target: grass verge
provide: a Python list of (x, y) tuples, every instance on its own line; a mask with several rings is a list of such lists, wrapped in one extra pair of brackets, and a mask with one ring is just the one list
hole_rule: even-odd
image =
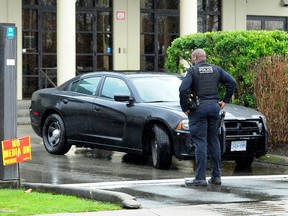
[(280, 164), (284, 165), (288, 164), (288, 161), (285, 161), (287, 160), (283, 157), (276, 155), (266, 154), (268, 155), (262, 156), (258, 159), (258, 161), (272, 164)]
[(20, 189), (0, 189), (0, 216), (24, 216), (40, 214), (47, 214), (62, 213), (69, 212), (67, 213), (99, 211), (110, 210), (118, 210), (122, 208), (117, 204), (105, 203), (84, 199), (73, 196), (63, 195), (55, 195), (47, 193), (30, 192), (26, 192)]

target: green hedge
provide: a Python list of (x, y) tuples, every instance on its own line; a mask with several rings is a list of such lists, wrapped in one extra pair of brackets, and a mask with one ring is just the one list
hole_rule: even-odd
[(186, 69), (182, 60), (190, 65), (190, 59), (192, 50), (199, 48), (203, 48), (207, 54), (209, 63), (218, 65), (231, 74), (237, 80), (237, 89), (235, 96), (234, 103), (246, 106), (255, 107), (253, 84), (253, 65), (259, 58), (267, 56), (283, 55), (288, 54), (288, 33), (283, 31), (235, 31), (231, 32), (212, 32), (192, 34), (175, 39), (167, 50), (167, 54), (165, 62), (166, 71), (173, 73), (181, 73), (187, 70)]

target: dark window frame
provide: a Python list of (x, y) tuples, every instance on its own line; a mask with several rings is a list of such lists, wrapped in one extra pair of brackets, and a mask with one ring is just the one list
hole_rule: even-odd
[[(30, 67), (23, 65), (23, 73), (22, 77), (23, 83), (23, 92), (22, 94), (23, 98), (31, 97), (32, 92), (38, 89), (45, 87), (53, 87), (51, 86), (46, 86), (47, 82), (44, 77), (41, 71), (49, 71), (50, 77), (56, 84), (57, 80), (57, 67), (56, 69), (57, 62), (53, 63), (50, 68), (44, 67), (46, 65), (51, 62), (45, 63), (43, 59), (50, 56), (54, 59), (57, 59), (57, 50), (54, 52), (44, 52), (42, 45), (43, 39), (44, 34), (50, 33), (55, 34), (57, 38), (57, 5), (56, 0), (49, 1), (49, 4), (45, 5), (43, 0), (34, 1), (22, 0), (22, 11), (29, 10), (34, 10), (36, 14), (35, 17), (29, 17), (29, 20), (33, 18), (32, 22), (37, 22), (36, 26), (30, 26), (33, 28), (23, 28), (28, 25), (24, 25), (25, 19), (24, 15), (28, 15), (22, 12), (23, 27), (22, 32), (23, 34), (23, 45), (25, 45), (24, 40), (27, 40), (27, 44), (34, 43), (32, 48), (27, 47), (26, 52), (23, 52), (23, 60), (27, 59), (28, 64), (30, 59), (37, 58), (35, 62), (35, 66)], [(113, 32), (113, 15), (112, 0), (109, 0), (110, 7), (96, 7), (94, 4), (94, 8), (76, 7), (76, 14), (81, 12), (85, 13), (86, 11), (93, 13), (96, 18), (94, 24), (94, 26), (97, 21), (97, 12), (105, 12), (109, 11), (111, 14), (109, 22), (110, 22), (110, 32), (102, 31), (97, 31), (97, 27), (94, 27), (93, 34), (93, 38), (97, 37), (97, 34), (110, 34), (110, 46), (112, 51)], [(107, 55), (109, 59), (109, 70), (112, 70), (113, 60), (112, 52), (108, 54), (103, 51), (103, 53), (97, 53), (97, 44), (94, 44), (92, 53), (87, 54), (92, 56), (93, 65), (93, 70), (96, 71), (98, 61), (97, 57), (101, 58), (105, 58)], [(55, 29), (45, 29), (42, 24), (44, 13), (55, 13), (56, 18)], [(76, 56), (80, 56), (79, 55), (76, 49)], [(95, 4), (97, 0), (93, 0)], [(29, 35), (33, 36), (29, 39)], [(54, 43), (57, 45), (55, 39)], [(37, 86), (34, 85), (37, 83)], [(24, 39), (25, 35), (26, 39)]]
[[(218, 21), (218, 25), (216, 31), (221, 31), (222, 27), (222, 16), (221, 18), (222, 10), (222, 1), (220, 0), (212, 0), (215, 1), (216, 1), (218, 10), (214, 11), (209, 9), (209, 3), (211, 4), (212, 1), (211, 0), (198, 0), (197, 5), (198, 3), (198, 28), (198, 32), (202, 32), (203, 33), (209, 31), (211, 31), (211, 29), (208, 29), (208, 21), (207, 17), (209, 16), (213, 16), (217, 17)], [(201, 21), (202, 19), (202, 23)]]
[[(110, 53), (107, 52), (107, 50), (100, 53), (97, 49), (98, 45), (98, 41), (97, 40), (93, 40), (93, 52), (83, 53), (77, 52), (76, 54), (76, 58), (80, 56), (88, 56), (92, 57), (92, 71), (98, 71), (98, 57), (102, 58), (107, 57), (109, 58), (109, 66), (108, 71), (113, 69), (113, 51), (112, 53), (113, 46), (112, 48), (113, 42), (113, 15), (112, 0), (109, 2), (110, 7), (96, 7), (95, 1), (93, 7), (77, 7), (77, 2), (76, 5), (76, 17), (78, 13), (79, 14), (93, 14), (93, 30), (91, 31), (80, 31), (76, 29), (76, 35), (81, 34), (92, 34), (94, 39), (99, 37), (96, 35), (105, 34), (109, 34), (110, 36), (110, 41), (109, 45), (110, 49)], [(109, 12), (110, 14), (109, 22), (110, 24), (110, 31), (101, 31), (97, 30), (97, 13), (101, 13), (102, 12)], [(84, 73), (87, 72), (91, 72), (89, 71), (83, 71)]]
[[(56, 13), (57, 8), (56, 4), (51, 5), (39, 4), (26, 4), (23, 0), (22, 7), (22, 11), (27, 10), (33, 10), (37, 13), (35, 18), (37, 22), (35, 28), (24, 28), (26, 26), (22, 24), (23, 28), (22, 31), (23, 35), (23, 46), (24, 44), (24, 38), (25, 33), (29, 34), (30, 33), (34, 34), (35, 36), (34, 40), (36, 41), (34, 49), (26, 49), (26, 52), (23, 52), (23, 60), (25, 57), (29, 58), (29, 56), (37, 56), (36, 66), (33, 70), (32, 68), (28, 69), (24, 68), (25, 67), (23, 64), (23, 73), (22, 77), (23, 83), (23, 97), (25, 98), (32, 94), (33, 91), (38, 89), (43, 88), (43, 85), (49, 85), (46, 87), (54, 87), (48, 84), (43, 75), (41, 71), (45, 71), (50, 74), (49, 77), (56, 83), (57, 76), (56, 74), (56, 70), (51, 69), (51, 70), (43, 66), (44, 63), (42, 59), (46, 56), (54, 56), (58, 55), (54, 52), (44, 52), (42, 47), (43, 41), (42, 36), (46, 33), (52, 33), (56, 34), (57, 30), (57, 23), (55, 23), (56, 29), (52, 30), (45, 29), (42, 24), (44, 13)], [(37, 86), (30, 85), (31, 80), (37, 80)], [(23, 23), (26, 18), (22, 17)], [(56, 66), (56, 62), (54, 65)], [(29, 70), (31, 71), (25, 71)], [(24, 17), (24, 13), (23, 14)]]
[[(280, 16), (279, 17), (271, 16), (258, 16), (248, 15), (247, 17), (247, 21), (260, 21), (261, 23), (261, 30), (266, 30), (265, 26), (265, 22), (268, 21), (283, 21), (284, 23), (284, 28), (287, 28), (282, 31), (288, 31), (288, 17), (284, 17)], [(253, 29), (248, 29), (251, 30)]]
[[(151, 14), (152, 17), (153, 15), (153, 21), (154, 31), (152, 32), (144, 32), (140, 31), (140, 37), (147, 35), (153, 36), (153, 40), (154, 42), (153, 47), (154, 53), (146, 54), (145, 53), (140, 55), (140, 58), (154, 58), (154, 62), (152, 68), (147, 69), (147, 65), (144, 70), (155, 71), (163, 71), (164, 69), (164, 62), (160, 63), (160, 59), (165, 59), (166, 53), (159, 53), (158, 42), (159, 41), (159, 37), (164, 36), (169, 36), (174, 37), (176, 38), (180, 36), (180, 28), (178, 33), (161, 32), (158, 28), (158, 23), (161, 16), (165, 16), (176, 17), (179, 19), (179, 27), (180, 25), (180, 6), (179, 9), (158, 9), (157, 6), (157, 1), (153, 2), (150, 3), (153, 5), (152, 8), (140, 8), (140, 14)], [(164, 51), (165, 50), (169, 47), (164, 47)], [(163, 68), (159, 68), (163, 65)], [(179, 3), (180, 5), (180, 0)]]

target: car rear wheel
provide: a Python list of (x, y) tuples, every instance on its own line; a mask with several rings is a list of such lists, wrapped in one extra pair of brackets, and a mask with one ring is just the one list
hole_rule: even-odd
[(237, 157), (235, 160), (236, 166), (241, 167), (250, 167), (252, 164), (254, 160), (254, 156), (243, 156), (241, 157)]
[(153, 166), (159, 169), (169, 169), (171, 165), (172, 161), (172, 157), (170, 143), (169, 137), (167, 133), (164, 128), (158, 125), (156, 125), (152, 127), (153, 135), (150, 141), (152, 158)]
[(44, 145), (46, 150), (51, 154), (61, 155), (65, 154), (70, 150), (71, 146), (71, 145), (67, 144), (65, 134), (65, 127), (62, 119), (59, 115), (55, 114), (51, 114), (53, 115), (48, 116), (44, 123), (42, 130), (42, 136)]

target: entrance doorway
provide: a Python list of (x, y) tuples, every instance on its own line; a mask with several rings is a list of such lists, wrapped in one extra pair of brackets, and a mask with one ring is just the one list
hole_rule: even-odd
[(167, 48), (175, 38), (179, 37), (180, 32), (179, 25), (179, 0), (159, 0), (155, 1), (149, 0), (141, 0), (141, 28), (140, 39), (141, 47), (140, 66), (141, 70), (148, 71), (164, 71), (164, 62)]
[(76, 48), (77, 52), (76, 61), (77, 69), (78, 73), (82, 73), (94, 71), (112, 70), (112, 34), (112, 0), (101, 1), (97, 0), (79, 0), (76, 5)]

